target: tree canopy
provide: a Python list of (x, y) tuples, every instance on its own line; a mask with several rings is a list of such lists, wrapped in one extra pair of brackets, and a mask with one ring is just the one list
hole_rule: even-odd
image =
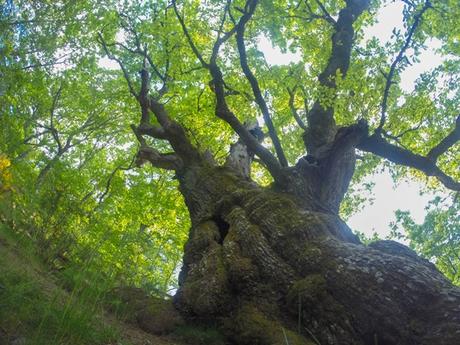
[[(386, 1), (252, 0), (176, 0), (40, 1), (8, 0), (0, 6), (0, 116), (1, 120), (0, 163), (2, 219), (37, 240), (51, 263), (59, 267), (89, 262), (88, 271), (104, 272), (105, 276), (164, 291), (174, 286), (190, 221), (178, 188), (176, 172), (198, 155), (224, 165), (230, 145), (241, 139), (256, 156), (251, 172), (253, 181), (265, 186), (283, 181), (285, 169), (296, 166), (303, 159), (312, 164), (326, 158), (340, 129), (363, 131), (354, 143), (359, 154), (353, 180), (339, 212), (346, 219), (365, 201), (356, 189), (362, 179), (385, 165), (396, 179), (412, 178), (426, 185), (427, 190), (444, 190), (450, 197), (430, 210), (424, 224), (418, 226), (403, 212), (398, 217), (412, 246), (431, 259), (456, 283), (460, 280), (458, 249), (460, 170), (460, 27), (458, 23), (460, 8), (455, 0), (402, 0), (403, 30), (395, 29), (388, 43), (365, 34), (376, 21), (378, 10), (390, 3)], [(438, 66), (419, 75), (412, 90), (401, 87), (401, 73), (416, 63), (434, 41), (439, 45), (436, 53), (444, 58)], [(267, 40), (280, 51), (297, 53), (299, 60), (270, 65), (260, 48), (260, 40)], [(259, 141), (244, 125), (258, 120), (266, 139)], [(333, 211), (341, 203), (331, 200)]]

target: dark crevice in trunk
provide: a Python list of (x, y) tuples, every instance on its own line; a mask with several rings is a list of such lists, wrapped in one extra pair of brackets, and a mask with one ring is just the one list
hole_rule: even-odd
[(219, 244), (222, 245), (226, 236), (227, 236), (230, 227), (229, 223), (224, 220), (220, 214), (213, 216), (211, 219), (216, 225), (218, 229), (220, 235), (218, 241)]

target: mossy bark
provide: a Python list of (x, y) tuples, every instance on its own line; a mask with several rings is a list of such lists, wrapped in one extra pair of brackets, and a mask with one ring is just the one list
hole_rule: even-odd
[[(327, 207), (307, 202), (288, 188), (262, 188), (247, 180), (239, 177), (227, 168), (200, 165), (188, 169), (179, 176), (182, 191), (192, 219), (190, 236), (185, 248), (184, 264), (180, 276), (180, 287), (175, 299), (176, 305), (187, 318), (218, 324), (235, 344), (370, 344), (460, 344), (460, 290), (452, 285), (430, 262), (420, 258), (408, 248), (391, 241), (380, 241), (368, 246), (363, 245), (342, 220)], [(318, 190), (317, 187), (300, 186), (305, 190)]]

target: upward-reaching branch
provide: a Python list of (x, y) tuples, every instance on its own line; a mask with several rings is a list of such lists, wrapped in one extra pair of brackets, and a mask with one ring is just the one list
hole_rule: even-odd
[(123, 73), (125, 79), (128, 85), (129, 90), (132, 95), (137, 98), (138, 96), (133, 86), (129, 73), (124, 65), (121, 60), (112, 54), (108, 48), (108, 46), (101, 33), (98, 33), (98, 38), (99, 42), (102, 46), (108, 58), (112, 60), (117, 62)]
[(296, 87), (295, 87), (292, 89), (291, 90), (288, 86), (287, 90), (289, 94), (289, 107), (294, 118), (299, 126), (300, 127), (304, 130), (307, 130), (307, 127), (303, 121), (300, 117), (296, 108), (294, 104)]
[(188, 42), (193, 52), (200, 62), (204, 68), (209, 68), (209, 64), (205, 61), (202, 55), (196, 46), (188, 30), (182, 17), (179, 13), (176, 2), (175, 0), (172, 0), (172, 3), (176, 16), (177, 17)]
[(413, 24), (411, 26), (407, 34), (405, 41), (398, 54), (392, 63), (389, 71), (386, 76), (386, 80), (384, 92), (381, 107), (381, 116), (379, 124), (375, 132), (381, 132), (385, 123), (386, 119), (386, 115), (388, 99), (391, 86), (393, 83), (393, 79), (396, 72), (398, 64), (403, 60), (406, 51), (410, 45), (414, 34), (421, 21), (423, 15), (427, 9), (431, 7), (431, 4), (429, 0), (427, 0), (422, 8), (419, 13), (415, 15)]
[(54, 122), (55, 114), (58, 102), (62, 92), (63, 86), (62, 82), (57, 91), (53, 97), (51, 110), (50, 111), (50, 124), (49, 128), (45, 127), (45, 128), (49, 130), (58, 147), (58, 153), (60, 153), (63, 149), (59, 134), (55, 126)]
[[(334, 32), (331, 37), (332, 43), (332, 50), (326, 66), (323, 71), (319, 74), (318, 79), (320, 85), (320, 89), (327, 89), (332, 90), (332, 97), (335, 97), (336, 89), (336, 76), (338, 72), (343, 79), (346, 75), (349, 67), (354, 34), (353, 24), (357, 19), (370, 4), (370, 0), (347, 0), (346, 5), (340, 12), (337, 20), (334, 26)], [(310, 154), (320, 158), (326, 154), (336, 134), (336, 127), (333, 108), (332, 106), (323, 106), (317, 99), (307, 116), (308, 122), (308, 129), (305, 133), (304, 138), (305, 144)]]
[(316, 0), (316, 2), (323, 13), (324, 17), (331, 25), (335, 26), (337, 23), (332, 17), (326, 9), (322, 2), (320, 0)]
[(247, 59), (246, 47), (244, 40), (244, 36), (246, 25), (254, 13), (258, 2), (257, 0), (247, 1), (246, 12), (242, 17), (237, 25), (236, 36), (237, 45), (240, 57), (240, 64), (243, 71), (251, 86), (256, 102), (261, 110), (265, 123), (267, 126), (269, 135), (272, 141), (280, 163), (283, 167), (287, 167), (288, 163), (275, 128), (272, 121), (267, 105), (261, 93), (258, 81), (250, 69)]
[(146, 124), (146, 125), (150, 124), (149, 105), (149, 100), (150, 78), (145, 66), (145, 59), (144, 64), (140, 72), (141, 80), (141, 86), (139, 94), (137, 98), (139, 103), (141, 107), (141, 125)]
[[(146, 61), (150, 60), (145, 48), (142, 52), (143, 57), (144, 56), (142, 68), (140, 72), (140, 83), (139, 92), (136, 92), (128, 71), (121, 60), (109, 51), (108, 45), (103, 38), (102, 34), (99, 34), (99, 40), (107, 56), (118, 63), (128, 84), (130, 92), (137, 100), (141, 108), (141, 118), (139, 126), (131, 126), (141, 146), (138, 155), (138, 159), (140, 164), (145, 161), (149, 161), (155, 166), (165, 169), (180, 169), (185, 165), (190, 165), (202, 159), (198, 151), (190, 142), (183, 127), (171, 118), (163, 105), (155, 98), (149, 95), (150, 87), (150, 76), (146, 67)], [(175, 152), (164, 154), (147, 145), (143, 135), (147, 135), (157, 139), (163, 139), (168, 140)], [(158, 122), (160, 127), (152, 125), (150, 121), (150, 112), (153, 113)], [(140, 45), (137, 41), (137, 49), (140, 50)]]
[[(212, 81), (216, 98), (216, 116), (227, 122), (239, 136), (253, 153), (259, 157), (277, 182), (281, 182), (285, 176), (281, 164), (269, 150), (260, 144), (257, 140), (238, 119), (230, 109), (226, 101), (225, 84), (222, 73), (217, 63), (217, 58), (221, 45), (233, 36), (238, 29), (238, 26), (251, 18), (250, 8), (252, 0), (247, 1), (242, 16), (237, 24), (229, 31), (223, 35), (218, 37), (214, 45), (209, 63), (205, 61), (202, 55), (195, 45), (182, 17), (179, 12), (175, 0), (172, 3), (177, 17), (192, 50), (204, 68), (208, 69), (212, 77)], [(234, 22), (235, 20), (229, 11), (230, 18)], [(230, 11), (227, 5), (225, 10)]]

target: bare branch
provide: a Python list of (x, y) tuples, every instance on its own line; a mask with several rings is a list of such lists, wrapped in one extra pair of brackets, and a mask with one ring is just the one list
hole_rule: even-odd
[[(184, 33), (192, 49), (204, 68), (208, 69), (212, 77), (213, 88), (216, 98), (216, 116), (227, 122), (239, 136), (253, 153), (260, 157), (271, 174), (277, 182), (283, 180), (285, 175), (279, 162), (273, 154), (266, 148), (262, 146), (254, 136), (250, 133), (229, 108), (225, 98), (226, 94), (225, 89), (225, 84), (222, 73), (217, 63), (217, 56), (222, 43), (231, 38), (236, 31), (242, 19), (248, 12), (244, 10), (240, 11), (243, 15), (235, 27), (217, 40), (214, 45), (210, 63), (205, 62), (202, 56), (194, 44), (181, 16), (179, 15), (175, 0), (173, 0), (173, 4), (175, 11)], [(228, 7), (229, 16), (234, 23), (235, 21)], [(245, 7), (247, 9), (252, 0), (248, 0)]]
[(416, 131), (417, 130), (421, 127), (425, 120), (423, 117), (417, 125), (407, 129), (403, 131), (396, 135), (395, 134), (395, 138), (401, 138), (410, 132)]
[(323, 13), (325, 15), (322, 17), (332, 25), (335, 26), (337, 23), (332, 17), (326, 9), (320, 0), (315, 0), (318, 5)]
[[(140, 92), (136, 93), (128, 73), (121, 60), (109, 52), (107, 44), (99, 32), (99, 39), (107, 55), (119, 64), (122, 70), (131, 93), (138, 101), (141, 107), (142, 114), (139, 127), (131, 126), (141, 146), (138, 154), (141, 159), (149, 161), (156, 166), (168, 169), (175, 169), (184, 165), (199, 161), (201, 157), (198, 151), (190, 142), (183, 127), (179, 124), (171, 119), (163, 104), (153, 97), (149, 95), (150, 85), (150, 76), (146, 67), (146, 60), (153, 67), (153, 63), (147, 52), (146, 48), (142, 49), (138, 36), (136, 36), (136, 40), (137, 50), (134, 52), (141, 54), (144, 58), (143, 64), (140, 74)], [(148, 135), (155, 138), (168, 140), (171, 145), (178, 156), (160, 153), (147, 145), (143, 135)], [(150, 111), (154, 114), (161, 128), (150, 125)], [(161, 97), (162, 91), (166, 91), (165, 85), (167, 76), (163, 76), (164, 87), (159, 92)], [(134, 29), (130, 29), (133, 33), (137, 35)], [(180, 165), (178, 161), (180, 155)]]
[(226, 90), (225, 95), (225, 96), (240, 95), (244, 97), (247, 100), (251, 102), (255, 101), (254, 100), (253, 96), (248, 93), (244, 91), (241, 91), (236, 89), (224, 82), (224, 86)]
[[(124, 44), (119, 42), (116, 42), (113, 44), (123, 49), (132, 54), (136, 54), (141, 56), (145, 58), (149, 63), (149, 64), (152, 68), (153, 71), (157, 77), (163, 81), (167, 80), (166, 79), (166, 76), (165, 76), (160, 72), (158, 68), (154, 63), (151, 57), (148, 53), (146, 49), (136, 48), (137, 49), (132, 49), (130, 48)], [(106, 45), (109, 46), (109, 44)]]
[(61, 83), (57, 91), (53, 97), (52, 106), (50, 112), (50, 127), (48, 128), (51, 133), (53, 138), (58, 146), (58, 152), (61, 152), (63, 148), (62, 145), (59, 134), (54, 124), (54, 119), (55, 113), (57, 106), (58, 101), (61, 95), (63, 87), (63, 84)]
[[(109, 192), (110, 190), (111, 184), (114, 177), (117, 172), (121, 170), (130, 170), (132, 167), (134, 163), (134, 157), (128, 167), (123, 167), (122, 165), (118, 165), (111, 173), (108, 178), (106, 184), (105, 189), (101, 194), (98, 199), (97, 205), (100, 205)], [(90, 196), (91, 196), (92, 192), (86, 195), (83, 199), (83, 200)]]
[[(147, 50), (147, 46), (142, 47), (141, 42), (141, 36), (136, 29), (134, 24), (131, 23), (130, 17), (122, 13), (118, 13), (121, 20), (120, 21), (121, 26), (127, 31), (131, 33), (134, 38), (136, 49), (132, 49), (121, 43), (117, 42), (116, 41), (115, 45), (119, 46), (131, 53), (141, 55), (145, 60), (146, 58), (154, 73), (159, 79), (163, 81), (163, 85), (159, 92), (161, 97), (166, 91), (166, 83), (168, 78), (169, 60), (169, 55), (166, 60), (165, 72), (162, 74), (159, 69), (154, 62)], [(156, 20), (156, 18), (153, 19)]]
[(427, 0), (422, 8), (419, 13), (415, 15), (413, 23), (407, 33), (405, 41), (398, 54), (392, 63), (389, 72), (384, 74), (386, 78), (386, 82), (382, 101), (381, 108), (381, 116), (379, 124), (375, 132), (381, 132), (385, 123), (386, 119), (387, 106), (390, 89), (393, 83), (393, 79), (396, 72), (398, 64), (404, 59), (404, 54), (410, 45), (414, 34), (421, 21), (422, 17), (426, 10), (431, 7), (431, 3)]

